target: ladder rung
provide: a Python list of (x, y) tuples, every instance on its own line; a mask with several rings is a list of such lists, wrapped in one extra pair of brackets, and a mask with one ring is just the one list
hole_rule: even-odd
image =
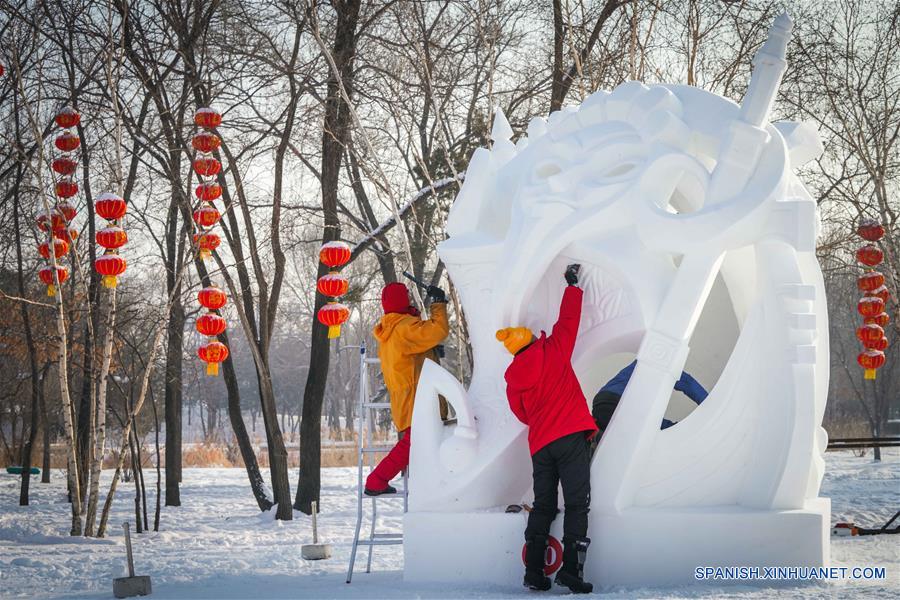
[(371, 540), (365, 539), (361, 539), (358, 541), (358, 545), (367, 546), (377, 546), (398, 545), (403, 543), (402, 539), (393, 539), (389, 540), (383, 539), (377, 539)]
[(380, 364), (380, 359), (376, 358), (366, 358), (365, 360), (366, 364)]
[(402, 540), (403, 534), (401, 533), (375, 533), (372, 539), (393, 539), (398, 540), (396, 539)]
[(367, 453), (386, 453), (391, 451), (394, 446), (377, 446), (373, 447), (366, 447), (362, 448), (362, 452)]
[(390, 402), (373, 402), (369, 403), (365, 403), (362, 405), (366, 408), (375, 409), (389, 409), (391, 406)]
[(400, 489), (395, 493), (385, 493), (375, 496), (363, 495), (364, 498), (374, 499), (395, 498), (402, 498), (406, 496), (406, 490)]

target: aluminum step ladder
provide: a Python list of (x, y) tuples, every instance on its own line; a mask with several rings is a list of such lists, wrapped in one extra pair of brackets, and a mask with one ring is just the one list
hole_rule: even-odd
[[(373, 546), (403, 545), (403, 533), (376, 533), (377, 514), (378, 501), (402, 499), (404, 514), (408, 508), (408, 470), (403, 470), (403, 487), (395, 493), (371, 497), (364, 495), (365, 478), (364, 471), (366, 457), (381, 453), (386, 453), (392, 449), (393, 445), (376, 445), (374, 440), (376, 411), (390, 410), (390, 402), (375, 402), (369, 395), (369, 366), (381, 364), (379, 358), (367, 358), (365, 345), (360, 345), (360, 365), (358, 423), (358, 464), (357, 519), (346, 582), (351, 583), (357, 552), (359, 546), (368, 546), (368, 555), (365, 573), (371, 573)], [(371, 526), (368, 537), (361, 539), (360, 535), (364, 518), (364, 503), (367, 499), (371, 501)]]

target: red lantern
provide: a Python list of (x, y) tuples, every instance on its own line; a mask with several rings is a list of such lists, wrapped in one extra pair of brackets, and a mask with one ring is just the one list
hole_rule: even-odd
[(216, 159), (211, 157), (207, 158), (199, 157), (193, 161), (193, 166), (195, 171), (199, 176), (206, 177), (214, 176), (220, 172), (221, 168), (221, 163)]
[(77, 168), (77, 162), (71, 158), (65, 157), (61, 157), (53, 160), (51, 164), (53, 170), (60, 175), (68, 176), (74, 174)]
[(213, 251), (220, 245), (220, 238), (218, 234), (210, 232), (202, 232), (193, 234), (193, 244), (199, 248), (199, 255), (202, 260), (208, 259)]
[(889, 344), (887, 337), (885, 336), (867, 345), (866, 344), (866, 348), (883, 352), (888, 348)]
[(873, 317), (884, 311), (884, 302), (881, 298), (875, 297), (864, 297), (858, 301), (858, 312), (864, 317)]
[(77, 194), (79, 188), (77, 183), (70, 178), (63, 178), (58, 181), (55, 186), (55, 191), (56, 195), (62, 198), (69, 198)]
[(875, 324), (866, 324), (856, 329), (856, 337), (867, 347), (871, 347), (868, 344), (884, 337), (884, 332), (883, 328)]
[(0, 77), (1, 77), (4, 75), (5, 71), (4, 65), (0, 64)]
[(197, 186), (195, 190), (195, 193), (198, 199), (205, 201), (213, 201), (221, 197), (222, 193), (221, 186), (215, 182), (204, 182)]
[(333, 339), (339, 337), (340, 333), (340, 326), (348, 320), (350, 311), (348, 307), (342, 304), (335, 302), (330, 302), (320, 308), (317, 315), (319, 322), (328, 327), (328, 338)]
[(881, 263), (883, 259), (883, 252), (878, 247), (871, 244), (866, 245), (857, 250), (856, 256), (858, 261), (866, 266), (873, 267)]
[(867, 380), (874, 380), (876, 377), (876, 370), (882, 367), (885, 362), (885, 355), (881, 350), (867, 349), (858, 355), (858, 363), (865, 369), (864, 378)]
[(193, 148), (200, 152), (207, 153), (211, 153), (218, 149), (221, 143), (220, 139), (216, 134), (205, 132), (201, 132), (194, 135), (192, 139), (192, 144)]
[(349, 286), (349, 281), (336, 273), (329, 273), (318, 279), (317, 286), (318, 291), (325, 296), (336, 297), (340, 297), (347, 293)]
[[(69, 244), (67, 240), (54, 237), (53, 239), (54, 255), (58, 259), (67, 254), (69, 250)], [(43, 241), (39, 247), (39, 254), (45, 259), (49, 260), (50, 256), (48, 241)]]
[(320, 250), (320, 261), (332, 269), (345, 265), (351, 259), (351, 250), (349, 245), (340, 241), (332, 241), (324, 244)]
[(65, 218), (67, 222), (71, 222), (77, 214), (77, 211), (74, 205), (67, 201), (61, 201), (56, 204), (56, 210), (62, 213)]
[(61, 152), (72, 152), (80, 146), (80, 138), (76, 135), (67, 131), (57, 136), (55, 140), (55, 145)]
[(123, 217), (127, 211), (127, 205), (124, 199), (112, 193), (103, 193), (95, 199), (94, 205), (95, 211), (99, 216), (109, 221), (115, 221)]
[(202, 289), (198, 293), (198, 300), (201, 305), (210, 310), (218, 310), (226, 304), (227, 300), (227, 296), (221, 289), (214, 286), (210, 286)]
[[(56, 283), (54, 277), (54, 269), (50, 266), (46, 266), (39, 271), (39, 278), (44, 284), (48, 286), (47, 295), (52, 297), (55, 296), (56, 290)], [(68, 276), (68, 269), (62, 266), (57, 266), (56, 271), (60, 285), (66, 281)]]
[(58, 228), (54, 228), (52, 234), (57, 238), (73, 242), (77, 239), (79, 234), (77, 229), (70, 227), (60, 227)]
[(220, 218), (220, 213), (216, 208), (208, 204), (204, 203), (197, 209), (193, 213), (193, 219), (198, 225), (204, 228), (209, 228), (216, 224)]
[(858, 278), (858, 289), (861, 291), (872, 291), (880, 287), (884, 284), (884, 277), (882, 274), (875, 271), (871, 271), (866, 273), (865, 273)]
[(222, 116), (218, 112), (211, 108), (199, 108), (196, 112), (194, 118), (195, 124), (202, 128), (211, 129), (219, 126), (222, 121)]
[(214, 376), (218, 374), (218, 363), (223, 362), (228, 356), (229, 352), (227, 346), (217, 341), (213, 341), (198, 348), (198, 355), (200, 359), (207, 363), (207, 375)]
[(886, 305), (890, 296), (890, 292), (886, 286), (883, 285), (876, 289), (866, 293), (866, 297), (873, 297), (880, 298)]
[(110, 249), (118, 248), (124, 245), (128, 240), (126, 231), (119, 226), (113, 226), (102, 229), (95, 234), (96, 243), (105, 248)]
[(214, 337), (224, 332), (226, 328), (226, 320), (222, 317), (213, 313), (206, 313), (197, 318), (195, 325), (196, 329), (202, 335), (210, 337)]
[(103, 275), (102, 282), (105, 287), (109, 288), (113, 288), (117, 287), (117, 277), (126, 271), (127, 265), (125, 259), (116, 254), (104, 254), (96, 259), (95, 264), (95, 269), (99, 274)]
[(37, 217), (36, 222), (41, 231), (55, 230), (66, 227), (66, 220), (63, 214), (56, 210), (50, 210), (49, 216), (47, 212), (43, 212)]
[(859, 222), (857, 229), (857, 233), (866, 240), (873, 242), (880, 240), (883, 236), (885, 232), (884, 227), (873, 219), (864, 219)]
[(55, 120), (58, 126), (64, 129), (68, 129), (76, 126), (80, 121), (80, 115), (74, 108), (66, 107), (59, 112), (55, 118)]
[(878, 325), (883, 328), (887, 327), (890, 321), (890, 317), (887, 312), (883, 312), (877, 315), (865, 318), (864, 321), (865, 324), (874, 324)]

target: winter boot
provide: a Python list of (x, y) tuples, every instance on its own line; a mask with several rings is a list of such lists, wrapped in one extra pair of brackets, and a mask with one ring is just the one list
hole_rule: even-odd
[(541, 535), (536, 535), (526, 539), (526, 547), (525, 556), (526, 570), (523, 583), (524, 586), (532, 590), (541, 591), (548, 591), (551, 587), (551, 581), (544, 573), (545, 558), (548, 541), (547, 536)]
[(594, 590), (592, 584), (583, 580), (583, 569), (586, 557), (586, 552), (591, 540), (587, 538), (563, 538), (563, 563), (555, 578), (555, 583), (567, 587), (574, 593), (590, 593)]
[(387, 487), (381, 490), (373, 490), (367, 487), (364, 490), (364, 494), (367, 496), (373, 497), (388, 494), (395, 494), (397, 491), (397, 489), (389, 485)]

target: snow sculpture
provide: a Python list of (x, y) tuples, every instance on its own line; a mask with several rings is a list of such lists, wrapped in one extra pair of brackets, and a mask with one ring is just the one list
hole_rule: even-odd
[[(492, 128), (493, 148), (476, 150), (448, 220), (449, 238), (438, 249), (459, 292), (469, 324), (475, 367), (468, 391), (448, 372), (430, 361), (422, 370), (413, 417), (409, 514), (405, 518), (405, 577), (410, 580), (440, 581), (471, 580), (520, 585), (525, 513), (505, 514), (506, 505), (531, 501), (531, 468), (525, 429), (508, 410), (503, 374), (511, 358), (494, 338), (496, 328), (513, 325), (549, 330), (557, 315), (566, 263), (581, 262), (585, 300), (574, 364), (587, 398), (636, 354), (639, 363), (593, 460), (587, 579), (601, 585), (650, 585), (691, 581), (698, 566), (815, 566), (828, 564), (830, 500), (818, 497), (826, 438), (822, 423), (829, 373), (826, 305), (821, 272), (814, 253), (817, 228), (817, 206), (793, 171), (822, 151), (817, 132), (806, 124), (767, 122), (786, 63), (784, 57), (792, 23), (786, 13), (776, 20), (754, 60), (750, 85), (741, 105), (695, 87), (626, 82), (611, 92), (598, 91), (581, 104), (531, 121), (526, 136), (513, 144), (511, 128), (499, 109)], [(671, 390), (684, 367), (711, 389), (708, 399), (674, 427), (660, 431), (663, 414), (685, 417)], [(441, 426), (436, 395), (444, 395), (459, 414), (457, 428)], [(561, 517), (551, 533), (561, 539)]]

